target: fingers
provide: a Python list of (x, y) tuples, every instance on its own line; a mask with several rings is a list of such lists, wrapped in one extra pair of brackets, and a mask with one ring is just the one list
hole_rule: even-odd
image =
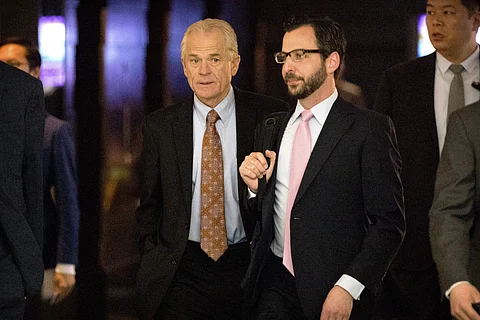
[(66, 274), (60, 273), (56, 273), (55, 276), (55, 285), (54, 292), (53, 296), (51, 300), (51, 304), (55, 304), (60, 302), (64, 300), (69, 296), (73, 289), (75, 284), (75, 275)]

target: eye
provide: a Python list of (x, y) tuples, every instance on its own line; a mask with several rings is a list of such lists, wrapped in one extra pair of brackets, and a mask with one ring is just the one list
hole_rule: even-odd
[(297, 50), (293, 52), (292, 51), (293, 59), (293, 60), (297, 61), (303, 59), (305, 55), (303, 51), (301, 50)]
[(426, 13), (428, 15), (433, 15), (433, 11), (431, 10), (427, 10)]
[(447, 10), (443, 12), (445, 13), (443, 14), (447, 15), (451, 15), (455, 14), (455, 12)]
[(196, 58), (192, 58), (191, 60), (190, 58), (190, 63), (194, 64), (198, 64), (200, 60)]
[(212, 58), (212, 62), (216, 63), (220, 62), (220, 59), (218, 58)]

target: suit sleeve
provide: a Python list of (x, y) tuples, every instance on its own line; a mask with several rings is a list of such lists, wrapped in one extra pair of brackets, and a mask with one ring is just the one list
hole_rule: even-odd
[(159, 176), (159, 155), (153, 129), (147, 119), (144, 123), (142, 131), (143, 135), (143, 142), (140, 163), (140, 178), (142, 190), (140, 200), (140, 204), (136, 211), (137, 233), (137, 240), (139, 248), (142, 253), (146, 250), (148, 245), (157, 245), (156, 236), (158, 224), (163, 209), (162, 188)]
[(433, 256), (438, 268), (442, 290), (444, 292), (453, 284), (459, 281), (469, 281), (467, 268), (470, 244), (470, 238), (469, 234), (474, 222), (475, 210), (475, 156), (462, 120), (458, 114), (453, 113), (450, 118), (444, 147), (438, 169), (435, 190), (435, 195), (430, 214), (430, 238)]
[(59, 219), (58, 224), (59, 228), (58, 233), (57, 258), (57, 263), (70, 264), (78, 264), (78, 241), (80, 212), (78, 202), (78, 185), (76, 165), (76, 158), (73, 135), (69, 124), (65, 123), (59, 129), (53, 137), (52, 146), (55, 177), (55, 195), (56, 207), (58, 211), (57, 219)]
[(377, 115), (369, 125), (370, 129), (364, 144), (361, 162), (363, 195), (365, 211), (368, 222), (366, 226), (366, 236), (360, 253), (356, 256), (349, 269), (346, 273), (359, 281), (375, 295), (381, 281), (402, 243), (405, 231), (405, 222), (403, 196), (403, 189), (400, 178), (401, 160), (398, 149), (393, 124), (390, 119)]
[(391, 112), (390, 110), (392, 101), (391, 94), (391, 83), (388, 70), (383, 75), (379, 83), (379, 86), (377, 90), (377, 93), (373, 109), (378, 112), (386, 115), (391, 116)]
[(26, 207), (26, 219), (36, 239), (41, 250), (43, 247), (43, 192), (42, 169), (42, 147), (44, 128), (44, 101), (42, 85), (39, 81), (35, 81), (35, 84), (28, 102), (25, 114), (24, 158), (23, 162), (22, 179), (24, 183), (24, 192)]

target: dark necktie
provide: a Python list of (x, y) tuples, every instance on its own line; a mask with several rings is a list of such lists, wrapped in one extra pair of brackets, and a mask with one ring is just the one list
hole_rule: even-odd
[(465, 68), (460, 64), (453, 64), (448, 68), (453, 72), (454, 76), (452, 80), (449, 93), (448, 108), (448, 117), (453, 112), (465, 106), (464, 90), (463, 79), (461, 73)]
[(227, 242), (225, 218), (224, 195), (224, 181), (223, 168), (222, 147), (220, 138), (215, 126), (215, 124), (219, 117), (218, 113), (212, 109), (207, 115), (207, 122), (202, 144), (201, 195), (201, 214), (200, 237), (201, 248), (208, 256), (217, 261), (227, 249)]

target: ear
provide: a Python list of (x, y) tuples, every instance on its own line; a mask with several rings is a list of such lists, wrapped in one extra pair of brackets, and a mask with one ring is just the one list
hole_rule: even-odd
[(231, 72), (232, 76), (235, 76), (238, 71), (241, 58), (240, 55), (235, 56), (231, 62), (232, 63), (231, 68)]
[(38, 79), (40, 78), (40, 67), (36, 67), (34, 68), (31, 70), (30, 70), (29, 74)]
[(338, 53), (339, 52), (333, 51), (325, 61), (325, 65), (327, 73), (328, 74), (332, 74), (339, 68), (340, 64), (340, 57)]
[(473, 31), (477, 32), (479, 27), (480, 27), (480, 10), (478, 11), (474, 14), (473, 15)]
[(181, 58), (181, 61), (183, 68), (184, 75), (188, 78), (186, 71), (186, 67), (185, 63), (184, 58)]

